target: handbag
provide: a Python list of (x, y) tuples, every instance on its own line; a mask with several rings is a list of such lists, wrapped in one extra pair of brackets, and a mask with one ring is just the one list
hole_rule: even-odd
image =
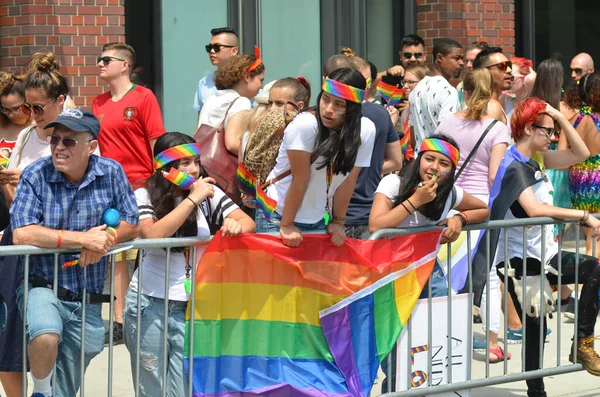
[(498, 120), (494, 119), (490, 124), (483, 133), (469, 154), (463, 163), (461, 167), (455, 175), (455, 181), (458, 180), (458, 179), (460, 175), (463, 171), (466, 165), (470, 160), (476, 152), (478, 148), (481, 144), (484, 139), (489, 132), (498, 121)]
[(229, 106), (221, 123), (217, 128), (206, 124), (201, 124), (194, 135), (194, 139), (199, 145), (201, 149), (201, 164), (209, 176), (215, 179), (216, 183), (225, 194), (237, 204), (241, 204), (239, 192), (236, 181), (236, 174), (238, 163), (238, 157), (228, 151), (225, 145), (225, 121), (230, 110), (233, 105), (240, 97), (233, 100)]

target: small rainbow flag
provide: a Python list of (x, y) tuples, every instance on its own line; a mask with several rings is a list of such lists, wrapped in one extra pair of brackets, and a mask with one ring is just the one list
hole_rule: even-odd
[(267, 196), (266, 192), (258, 185), (256, 188), (256, 203), (257, 207), (261, 209), (265, 215), (265, 217), (270, 221), (271, 217), (277, 206), (277, 201)]
[(240, 162), (237, 169), (236, 174), (236, 178), (237, 184), (241, 192), (251, 197), (255, 197), (256, 193), (256, 179), (250, 171), (249, 172), (242, 162)]
[(397, 86), (385, 83), (381, 80), (377, 85), (377, 91), (381, 96), (384, 100), (385, 99), (388, 103), (390, 98), (398, 88), (397, 87)]
[(403, 98), (404, 96), (404, 90), (402, 89), (396, 89), (398, 90), (394, 91), (387, 101), (387, 105), (394, 106), (398, 105)]
[(166, 171), (162, 171), (163, 176), (168, 180), (180, 188), (185, 190), (189, 190), (193, 184), (197, 180), (188, 174), (180, 171), (176, 168), (172, 167), (168, 173)]

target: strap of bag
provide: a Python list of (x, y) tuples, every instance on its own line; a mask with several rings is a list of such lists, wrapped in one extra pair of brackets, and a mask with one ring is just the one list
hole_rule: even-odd
[(25, 146), (30, 138), (31, 134), (34, 130), (35, 130), (36, 126), (35, 124), (28, 127), (28, 128), (21, 143), (18, 153), (15, 153), (11, 154), (11, 157), (9, 163), (10, 165), (10, 161), (15, 160), (17, 167), (20, 163), (22, 158), (22, 153), (23, 151)]
[(486, 129), (481, 136), (463, 163), (461, 167), (458, 171), (455, 176), (455, 180), (457, 180), (470, 160), (474, 155), (484, 139), (489, 132), (498, 121), (498, 120), (494, 119)]
[(219, 131), (223, 130), (225, 123), (225, 122), (227, 119), (228, 114), (231, 108), (237, 100), (241, 98), (241, 96), (238, 96), (232, 101), (227, 109), (224, 117), (221, 123), (217, 129), (217, 131)]

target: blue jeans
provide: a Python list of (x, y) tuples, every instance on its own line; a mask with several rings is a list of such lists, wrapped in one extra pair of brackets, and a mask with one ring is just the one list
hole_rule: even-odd
[[(279, 232), (282, 216), (276, 212), (273, 213), (270, 220), (267, 219), (262, 210), (257, 209), (255, 217), (256, 228), (256, 232), (260, 233)], [(321, 231), (326, 229), (324, 219), (321, 219), (320, 221), (314, 224), (310, 224), (294, 222), (294, 226), (295, 226), (303, 232), (308, 231)]]
[[(163, 383), (163, 374), (164, 366), (167, 365), (167, 384), (166, 391), (168, 396), (187, 396), (188, 383), (184, 371), (184, 359), (183, 354), (185, 330), (185, 313), (188, 302), (169, 300), (168, 305), (168, 317), (166, 321), (167, 336), (167, 356), (163, 356), (163, 335), (165, 328), (164, 308), (165, 300), (142, 294), (141, 299), (141, 304), (139, 312), (137, 306), (137, 292), (128, 289), (125, 300), (124, 319), (124, 340), (130, 354), (132, 372), (134, 379), (135, 377), (137, 355), (140, 354), (140, 362), (139, 385), (140, 397), (160, 396)], [(141, 320), (139, 353), (136, 346), (138, 333), (137, 326), (138, 312)]]
[[(80, 367), (80, 352), (82, 345), (81, 337), (82, 321), (82, 302), (68, 302), (59, 300), (55, 295), (53, 290), (42, 287), (35, 288), (29, 287), (26, 324), (29, 343), (38, 336), (44, 334), (53, 333), (59, 336), (58, 354), (56, 362), (56, 388), (53, 392), (55, 397), (70, 397), (75, 396), (79, 389), (81, 376)], [(105, 329), (101, 314), (101, 304), (86, 304), (84, 372), (91, 360), (103, 350)], [(24, 287), (22, 283), (17, 290), (17, 304), (22, 317), (24, 306)], [(34, 356), (30, 360), (37, 360)]]

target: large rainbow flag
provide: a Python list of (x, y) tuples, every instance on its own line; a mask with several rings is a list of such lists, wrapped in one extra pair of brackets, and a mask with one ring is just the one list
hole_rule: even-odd
[[(187, 336), (184, 354), (186, 371), (193, 379), (193, 397), (255, 396), (367, 396), (373, 384), (379, 364), (390, 352), (413, 308), (417, 299), (433, 268), (441, 230), (387, 240), (363, 241), (348, 239), (342, 247), (334, 247), (328, 235), (306, 235), (300, 248), (285, 248), (278, 237), (254, 234), (224, 238), (218, 233), (206, 249), (197, 266), (195, 312), (186, 314), (186, 335), (194, 326), (194, 346), (191, 352)], [(193, 373), (189, 374), (190, 360), (194, 362)]]

